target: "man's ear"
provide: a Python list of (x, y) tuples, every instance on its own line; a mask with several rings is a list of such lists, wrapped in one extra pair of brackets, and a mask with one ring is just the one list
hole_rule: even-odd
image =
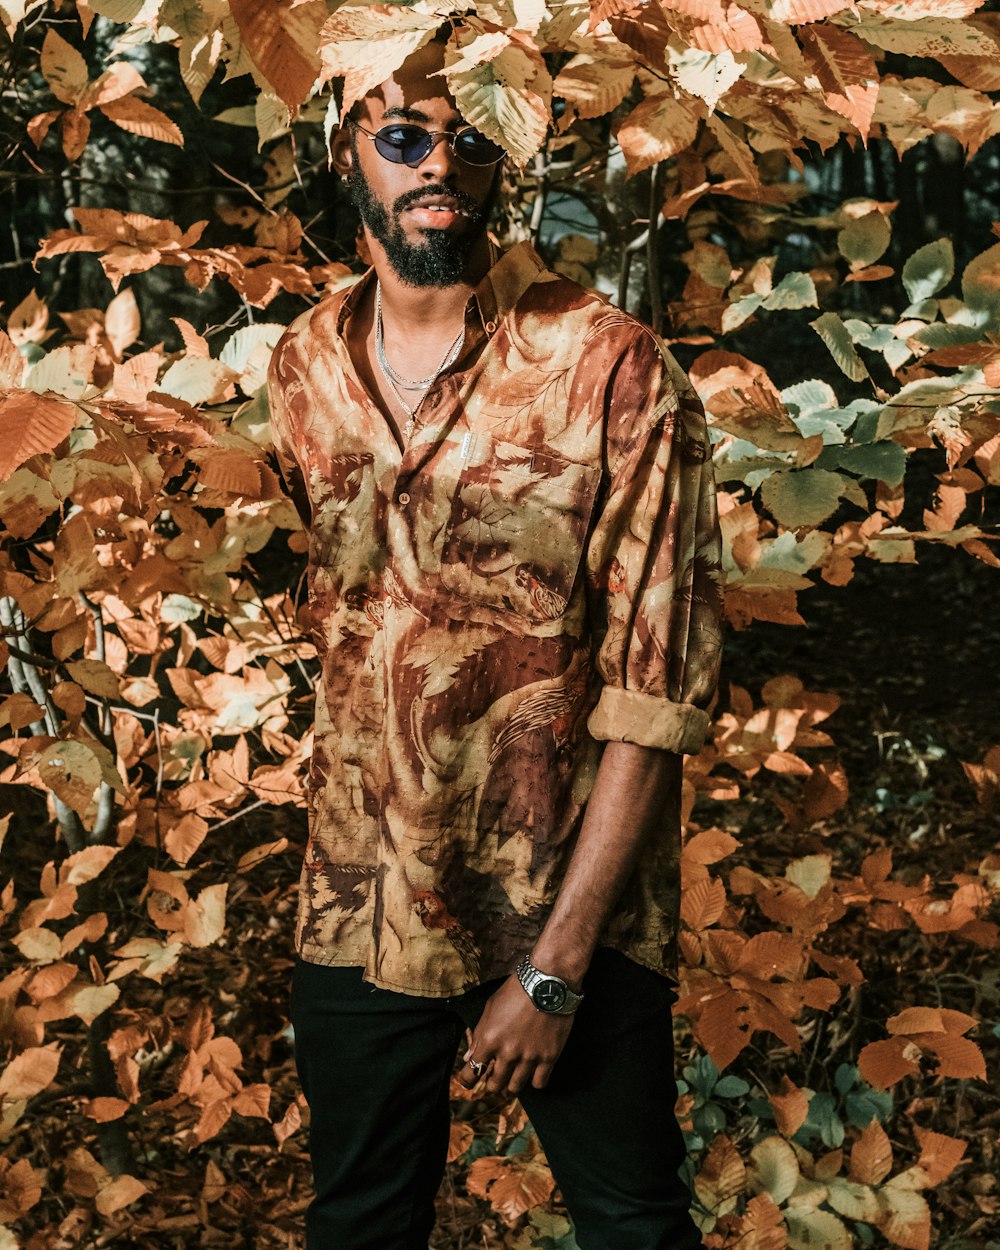
[(349, 125), (341, 125), (332, 132), (330, 143), (330, 154), (329, 165), (342, 179), (346, 179), (353, 165), (354, 155), (351, 140)]

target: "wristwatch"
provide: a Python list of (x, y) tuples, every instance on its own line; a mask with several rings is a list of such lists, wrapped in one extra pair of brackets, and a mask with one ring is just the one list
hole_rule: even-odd
[(574, 992), (562, 978), (542, 972), (531, 963), (526, 955), (516, 967), (516, 974), (522, 986), (537, 1009), (548, 1014), (570, 1015), (574, 1013), (583, 1001), (584, 995)]

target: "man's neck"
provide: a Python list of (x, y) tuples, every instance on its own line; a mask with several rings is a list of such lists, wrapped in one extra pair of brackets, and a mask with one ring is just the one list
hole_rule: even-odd
[(404, 283), (390, 264), (383, 249), (376, 240), (369, 239), (372, 261), (381, 286), (381, 300), (385, 322), (396, 327), (406, 327), (414, 338), (429, 341), (449, 331), (452, 335), (463, 316), (471, 294), (490, 268), (491, 252), (485, 234), (475, 248), (461, 280), (457, 283), (439, 286), (418, 287)]

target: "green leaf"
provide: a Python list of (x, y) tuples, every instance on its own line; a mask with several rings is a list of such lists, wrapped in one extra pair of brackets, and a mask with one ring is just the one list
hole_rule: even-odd
[(816, 463), (820, 469), (839, 469), (855, 474), (864, 479), (872, 479), (884, 482), (892, 486), (898, 485), (903, 479), (906, 465), (906, 452), (898, 443), (887, 441), (875, 443), (826, 448)]
[(794, 272), (786, 275), (763, 302), (763, 307), (767, 310), (795, 310), (807, 307), (818, 307), (818, 300), (814, 281), (808, 273)]
[(790, 529), (819, 525), (836, 511), (842, 495), (846, 492), (847, 482), (839, 473), (810, 467), (800, 470), (781, 470), (774, 473), (761, 485), (760, 494), (763, 504), (781, 525)]
[(873, 325), (869, 322), (858, 319), (850, 319), (844, 322), (854, 343), (872, 350), (882, 350), (896, 338), (892, 327), (887, 325)]
[(740, 1097), (749, 1092), (750, 1086), (745, 1080), (734, 1075), (725, 1075), (718, 1081), (713, 1092), (717, 1097), (728, 1098)]
[(779, 395), (787, 408), (796, 407), (799, 416), (820, 410), (836, 409), (838, 401), (833, 389), (827, 382), (817, 379), (808, 379), (785, 388)]
[(728, 306), (723, 313), (722, 322), (722, 329), (724, 333), (732, 332), (747, 321), (758, 309), (764, 302), (763, 297), (757, 294), (751, 294), (736, 301)]
[(188, 622), (196, 619), (201, 616), (203, 609), (202, 605), (188, 597), (181, 594), (168, 594), (163, 601), (160, 614), (163, 620), (170, 623)]
[(985, 312), (994, 323), (1000, 315), (1000, 255), (1000, 242), (974, 258), (965, 269), (962, 280), (963, 298), (970, 309)]
[(877, 209), (859, 218), (853, 220), (838, 234), (838, 246), (841, 253), (851, 264), (852, 268), (864, 268), (878, 260), (885, 253), (891, 238), (891, 228), (887, 217)]
[(850, 333), (842, 320), (834, 312), (827, 312), (810, 324), (827, 346), (836, 363), (850, 380), (861, 381), (869, 377), (868, 370), (855, 348)]
[(867, 1086), (859, 1090), (848, 1091), (845, 1098), (845, 1113), (849, 1122), (855, 1127), (863, 1129), (874, 1119), (884, 1123), (893, 1112), (893, 1094), (889, 1091), (879, 1091)]
[(911, 303), (916, 304), (930, 298), (947, 285), (954, 275), (955, 263), (953, 245), (949, 239), (943, 238), (919, 248), (907, 261), (902, 272), (902, 280)]

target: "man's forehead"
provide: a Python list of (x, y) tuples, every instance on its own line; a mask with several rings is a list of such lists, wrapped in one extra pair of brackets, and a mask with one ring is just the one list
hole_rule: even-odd
[(433, 43), (412, 55), (384, 82), (364, 97), (364, 104), (372, 118), (378, 120), (402, 120), (420, 122), (435, 122), (460, 117), (454, 98), (449, 90), (445, 76), (436, 72), (443, 67), (443, 47)]

